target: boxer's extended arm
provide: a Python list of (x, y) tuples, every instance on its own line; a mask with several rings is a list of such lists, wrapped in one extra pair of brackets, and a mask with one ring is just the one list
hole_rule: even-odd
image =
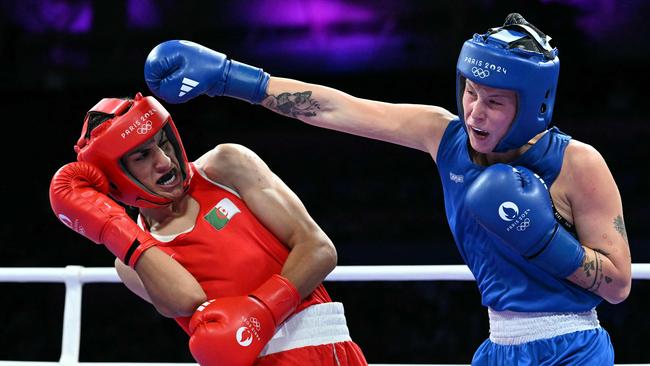
[(217, 147), (199, 159), (196, 163), (209, 177), (237, 190), (256, 217), (291, 250), (288, 258), (283, 267), (281, 275), (289, 279), (303, 298), (311, 293), (336, 266), (337, 256), (335, 248), (331, 241), (311, 217), (299, 199), (268, 167), (255, 153), (240, 145), (224, 144)]
[(278, 113), (295, 118), (312, 125), (397, 144), (429, 152), (435, 157), (440, 140), (448, 124), (455, 116), (444, 108), (433, 106), (409, 104), (394, 104), (358, 98), (332, 88), (283, 78), (271, 77), (266, 93), (267, 97), (262, 101), (262, 105)]
[(206, 295), (196, 280), (188, 271), (172, 258), (158, 248), (152, 248), (144, 253), (133, 270), (118, 259), (115, 260), (115, 267), (120, 278), (127, 288), (146, 301), (152, 304), (161, 315), (171, 318), (187, 316), (191, 316), (199, 305), (207, 300)]
[(312, 125), (394, 143), (424, 151), (436, 156), (440, 140), (449, 121), (456, 116), (441, 107), (406, 104), (392, 104), (356, 98), (331, 88), (287, 79), (272, 77), (261, 69), (230, 59), (224, 54), (195, 43), (181, 40), (171, 40), (162, 43), (153, 48), (145, 61), (144, 74), (148, 86), (155, 95), (171, 103), (183, 103), (200, 95), (219, 96), (230, 96), (256, 104), (261, 104), (281, 114), (299, 119)]
[(621, 197), (613, 177), (602, 156), (593, 147), (573, 141), (566, 150), (562, 179), (566, 179), (570, 182), (567, 194), (573, 219), (580, 241), (585, 248), (585, 256), (582, 266), (569, 277), (570, 281), (597, 294), (610, 303), (618, 303), (626, 299), (631, 289), (631, 255), (624, 222)]

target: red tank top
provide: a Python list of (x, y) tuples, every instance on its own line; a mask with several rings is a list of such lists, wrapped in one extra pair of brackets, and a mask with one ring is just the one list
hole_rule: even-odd
[[(209, 299), (223, 297), (245, 295), (258, 287), (273, 274), (279, 274), (289, 253), (289, 249), (258, 220), (238, 195), (213, 183), (200, 174), (194, 165), (190, 164), (193, 174), (188, 194), (199, 203), (200, 209), (194, 227), (188, 232), (180, 234), (171, 241), (162, 243), (159, 247), (186, 268), (197, 280)], [(323, 285), (319, 285), (298, 307), (296, 313), (313, 304), (332, 302)], [(188, 334), (189, 316), (175, 319)]]

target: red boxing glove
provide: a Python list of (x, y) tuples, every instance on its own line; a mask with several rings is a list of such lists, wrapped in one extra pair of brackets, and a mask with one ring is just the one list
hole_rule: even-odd
[(261, 351), (274, 334), (276, 327), (289, 317), (300, 303), (301, 297), (296, 288), (285, 278), (279, 275), (274, 275), (249, 296), (222, 298), (211, 300), (201, 305), (190, 319), (189, 330), (192, 335), (189, 342), (190, 350), (196, 361), (202, 366), (249, 366), (253, 364)]
[(51, 181), (49, 194), (51, 206), (54, 212), (63, 223), (75, 231), (98, 244), (103, 244), (117, 257), (129, 266), (134, 267), (142, 253), (158, 242), (149, 234), (140, 229), (126, 213), (123, 207), (119, 205), (107, 196), (109, 189), (109, 183), (102, 171), (90, 163), (82, 162), (73, 162), (65, 165), (56, 172)]

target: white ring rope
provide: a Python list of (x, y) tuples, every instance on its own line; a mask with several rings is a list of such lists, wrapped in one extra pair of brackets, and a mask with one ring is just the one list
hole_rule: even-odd
[[(325, 281), (470, 281), (475, 279), (466, 265), (373, 265), (371, 266), (339, 266), (327, 277)], [(13, 282), (22, 283), (35, 282), (64, 283), (67, 279), (74, 278), (83, 283), (112, 283), (120, 281), (114, 268), (110, 267), (94, 267), (68, 266), (64, 268), (38, 267), (28, 267), (0, 268), (0, 282)], [(650, 263), (637, 263), (632, 265), (632, 279), (646, 280), (650, 279)]]
[[(72, 266), (68, 266), (64, 268), (48, 268), (42, 267), (20, 268), (0, 268), (0, 282), (29, 283), (39, 282), (54, 283), (66, 283), (61, 359), (57, 362), (7, 361), (0, 361), (0, 366), (16, 365), (27, 366), (121, 366), (196, 366), (196, 364), (188, 363), (110, 363), (78, 362), (79, 356), (81, 320), (82, 285), (86, 283), (115, 283), (120, 281), (114, 268), (107, 268)], [(419, 265), (417, 266), (339, 266), (327, 277), (325, 281), (471, 281), (475, 279), (466, 265)], [(637, 263), (632, 265), (632, 279), (650, 280), (650, 263)], [(374, 364), (370, 366), (411, 366), (413, 365), (381, 364)], [(650, 366), (649, 364), (624, 364), (628, 366)], [(417, 366), (452, 366), (450, 365), (421, 365)]]

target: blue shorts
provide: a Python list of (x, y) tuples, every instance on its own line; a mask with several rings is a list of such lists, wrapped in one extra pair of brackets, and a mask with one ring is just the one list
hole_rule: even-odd
[(609, 366), (614, 365), (614, 350), (607, 331), (600, 327), (595, 329), (574, 332), (546, 339), (542, 339), (516, 345), (504, 345), (496, 344), (488, 339), (481, 345), (475, 353), (471, 365), (490, 366), (516, 365), (520, 366), (529, 365), (534, 366), (571, 365)]

